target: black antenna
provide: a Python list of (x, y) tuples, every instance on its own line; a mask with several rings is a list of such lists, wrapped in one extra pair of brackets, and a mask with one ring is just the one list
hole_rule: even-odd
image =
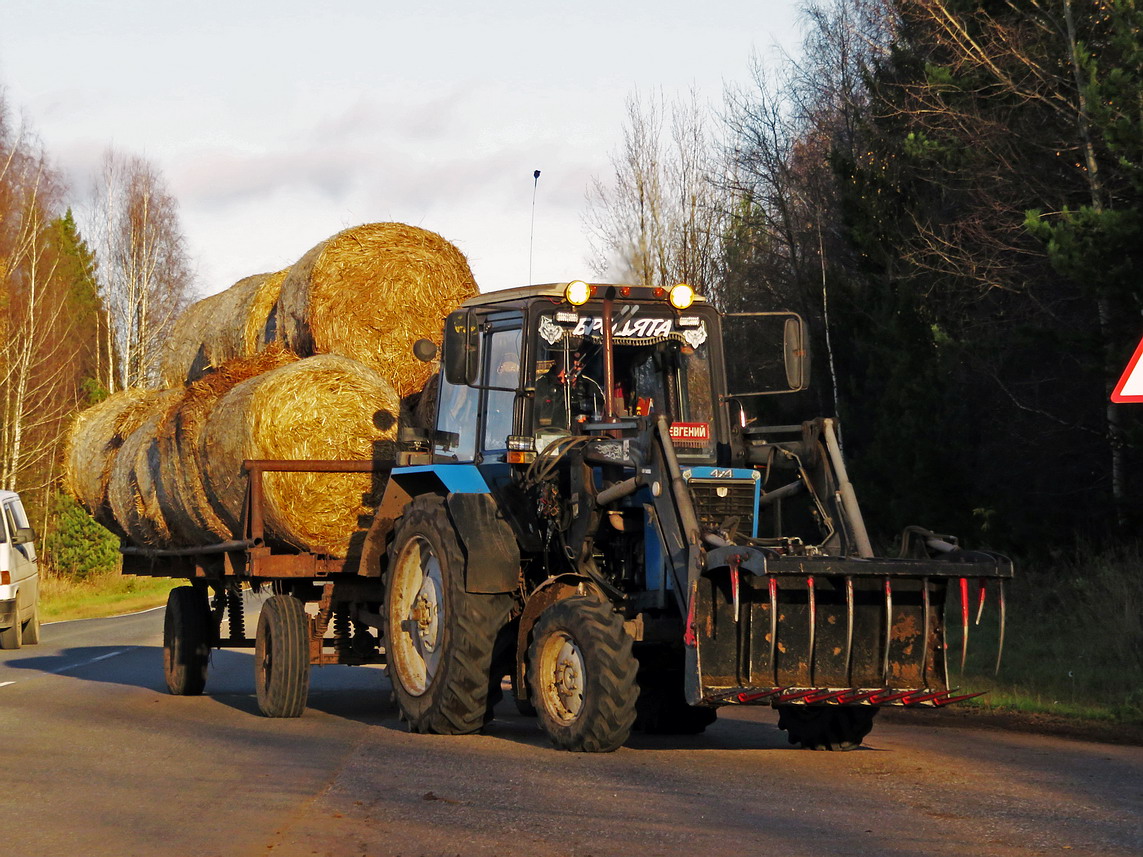
[(529, 267), (528, 284), (532, 285), (532, 257), (534, 237), (534, 222), (535, 208), (536, 192), (538, 185), (538, 181), (541, 171), (537, 169), (533, 172), (534, 183), (531, 218), (530, 240), (529, 249)]

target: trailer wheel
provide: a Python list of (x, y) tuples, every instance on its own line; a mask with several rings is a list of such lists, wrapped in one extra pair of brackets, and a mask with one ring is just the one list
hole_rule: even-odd
[(785, 730), (790, 744), (813, 750), (844, 751), (857, 749), (872, 729), (873, 721), (878, 709), (874, 707), (854, 706), (814, 706), (779, 705), (779, 729)]
[(574, 596), (557, 602), (542, 612), (533, 630), (533, 640), (528, 653), (529, 684), (540, 725), (558, 749), (589, 752), (610, 752), (622, 745), (629, 736), (635, 719), (637, 663), (633, 655), (631, 637), (625, 632), (622, 620), (609, 604), (588, 597)]
[(310, 621), (302, 602), (290, 595), (278, 594), (269, 598), (261, 608), (257, 629), (255, 649), (255, 681), (257, 698), (260, 710), (267, 717), (299, 717), (305, 710), (309, 687), (310, 657), (309, 651)]
[(174, 695), (199, 695), (204, 691), (213, 637), (213, 622), (205, 591), (192, 586), (183, 586), (170, 590), (164, 620), (164, 674), (169, 692)]
[(399, 706), (412, 731), (445, 734), (465, 734), (477, 731), (485, 724), (495, 642), (508, 617), (513, 601), (511, 593), (483, 594), (465, 592), (465, 559), (443, 501), (434, 495), (415, 498), (396, 524), (386, 577), (385, 644), (389, 675)]

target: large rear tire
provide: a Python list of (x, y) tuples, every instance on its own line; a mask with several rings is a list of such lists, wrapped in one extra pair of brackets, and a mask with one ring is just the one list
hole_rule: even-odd
[(465, 558), (442, 498), (426, 496), (411, 501), (396, 524), (386, 574), (385, 643), (389, 674), (398, 705), (412, 732), (447, 734), (465, 734), (478, 731), (486, 722), (495, 642), (512, 609), (512, 593), (482, 594), (465, 592)]
[(576, 596), (557, 602), (542, 612), (533, 630), (533, 640), (528, 653), (529, 685), (540, 725), (557, 748), (571, 751), (608, 752), (615, 750), (627, 740), (635, 720), (637, 664), (632, 652), (632, 639), (624, 630), (622, 619), (609, 604), (586, 597)]
[(174, 695), (200, 695), (205, 687), (213, 638), (214, 624), (205, 591), (192, 586), (183, 586), (170, 590), (164, 618), (164, 640), (163, 644), (164, 674), (169, 692)]
[(293, 718), (301, 716), (306, 706), (309, 688), (310, 658), (309, 652), (310, 620), (302, 602), (290, 595), (278, 594), (269, 598), (262, 607), (258, 621), (255, 650), (255, 681), (257, 698), (260, 710), (267, 717)]
[(878, 709), (874, 707), (856, 706), (816, 706), (780, 705), (778, 727), (787, 732), (788, 743), (812, 750), (845, 751), (857, 749), (872, 729), (873, 721)]

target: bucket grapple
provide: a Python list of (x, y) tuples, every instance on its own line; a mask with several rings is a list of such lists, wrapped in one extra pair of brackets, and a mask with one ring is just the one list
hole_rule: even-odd
[(1002, 557), (977, 552), (962, 562), (813, 557), (781, 557), (753, 547), (731, 546), (711, 550), (691, 590), (686, 637), (692, 682), (687, 691), (692, 704), (755, 704), (941, 706), (979, 695), (960, 693), (949, 686), (946, 659), (945, 613), (950, 592), (982, 591), (990, 586), (996, 590), (1002, 638), (1004, 619), (1004, 580), (1011, 575), (1011, 565)]

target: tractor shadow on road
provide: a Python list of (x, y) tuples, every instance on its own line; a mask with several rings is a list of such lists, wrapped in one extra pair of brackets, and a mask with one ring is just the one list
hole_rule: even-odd
[[(163, 649), (158, 646), (84, 646), (64, 649), (49, 655), (22, 654), (0, 660), (0, 666), (142, 689), (169, 697), (163, 673)], [(380, 668), (331, 665), (311, 668), (307, 712), (318, 711), (330, 716), (398, 732), (408, 732), (392, 696), (391, 685)], [(693, 751), (794, 750), (777, 727), (777, 713), (762, 707), (728, 707), (721, 709), (719, 719), (699, 735), (653, 735), (635, 731), (624, 745), (625, 749), (639, 751), (689, 750)], [(212, 652), (203, 699), (260, 718), (255, 692), (253, 654), (248, 650), (217, 649)], [(535, 718), (519, 714), (509, 692), (494, 708), (495, 718), (486, 725), (482, 734), (488, 738), (544, 749), (551, 745)]]

